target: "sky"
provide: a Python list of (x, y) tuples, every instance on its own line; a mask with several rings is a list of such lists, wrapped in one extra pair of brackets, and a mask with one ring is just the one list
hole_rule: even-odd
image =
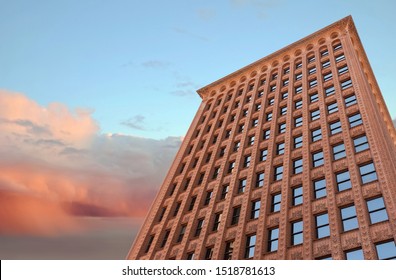
[(192, 0), (188, 1), (80, 0), (16, 0), (0, 1), (0, 151), (0, 259), (124, 259), (140, 226), (201, 102), (196, 90), (310, 34), (348, 15), (352, 15), (392, 118), (396, 120), (396, 103), (392, 95), (396, 92), (395, 75), (396, 56), (393, 47), (396, 43), (395, 1), (340, 1), (304, 0), (298, 1), (278, 0)]

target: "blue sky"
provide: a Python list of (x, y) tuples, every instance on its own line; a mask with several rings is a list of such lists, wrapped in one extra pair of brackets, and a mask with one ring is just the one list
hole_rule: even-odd
[(396, 61), (393, 47), (396, 43), (395, 1), (333, 1), (239, 0), (217, 1), (197, 0), (185, 1), (83, 0), (33, 1), (19, 0), (7, 1), (1, 0), (0, 5), (0, 88), (22, 94), (44, 106), (52, 102), (60, 102), (71, 108), (84, 108), (90, 112), (99, 125), (102, 133), (119, 133), (157, 139), (185, 134), (200, 102), (195, 90), (224, 76), (350, 14), (352, 15), (392, 117), (396, 118), (396, 105), (391, 96), (396, 90), (393, 80)]

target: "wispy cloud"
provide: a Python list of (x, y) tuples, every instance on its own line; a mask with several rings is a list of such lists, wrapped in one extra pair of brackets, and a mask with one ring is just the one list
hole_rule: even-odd
[(205, 21), (207, 21), (211, 20), (215, 17), (216, 13), (215, 10), (207, 8), (201, 8), (196, 11), (199, 18)]
[(189, 36), (202, 41), (209, 41), (209, 38), (206, 37), (201, 35), (198, 35), (188, 30), (182, 28), (176, 27), (174, 27), (173, 30), (175, 32), (184, 35)]
[(279, 0), (278, 1), (272, 0), (229, 0), (230, 4), (235, 8), (253, 8), (256, 13), (258, 18), (263, 19), (267, 18), (270, 9), (279, 4)]
[(150, 60), (146, 61), (141, 63), (141, 64), (143, 67), (150, 68), (166, 68), (170, 66), (170, 63), (166, 61), (160, 60)]
[(144, 126), (144, 122), (145, 118), (143, 115), (137, 114), (139, 115), (136, 115), (127, 120), (121, 122), (121, 124), (133, 129), (139, 130), (143, 131), (147, 129)]

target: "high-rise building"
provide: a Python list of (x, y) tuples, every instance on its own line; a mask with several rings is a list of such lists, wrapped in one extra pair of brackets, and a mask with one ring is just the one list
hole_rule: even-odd
[(180, 149), (137, 237), (128, 255), (130, 259), (390, 259), (396, 259), (396, 132), (352, 19), (349, 16), (198, 90), (202, 102)]

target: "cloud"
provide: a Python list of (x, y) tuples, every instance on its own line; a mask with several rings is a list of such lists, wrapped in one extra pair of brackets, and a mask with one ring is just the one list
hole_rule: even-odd
[(257, 18), (263, 19), (267, 18), (269, 10), (273, 8), (275, 6), (279, 4), (279, 1), (271, 0), (229, 0), (230, 4), (235, 8), (239, 9), (244, 8), (250, 8), (254, 10), (257, 14)]
[(182, 28), (176, 27), (174, 27), (173, 30), (174, 32), (191, 37), (192, 37), (199, 40), (204, 41), (209, 41), (209, 38), (208, 38), (204, 36), (198, 35), (187, 30)]
[[(91, 112), (82, 109), (70, 110), (64, 105), (56, 103), (43, 107), (21, 94), (0, 91), (0, 138), (0, 204), (3, 209), (0, 213), (0, 234), (57, 234), (71, 230), (77, 230), (84, 225), (75, 222), (75, 216), (100, 216), (110, 217), (119, 216), (144, 217), (181, 143), (180, 137), (171, 137), (159, 140), (116, 134), (102, 134), (96, 121), (92, 119)], [(45, 128), (45, 133), (41, 130), (32, 128)]]
[(145, 118), (143, 115), (136, 115), (131, 118), (125, 121), (122, 121), (121, 124), (133, 129), (140, 130), (146, 130), (144, 126), (143, 126)]
[(148, 68), (166, 68), (170, 66), (170, 63), (165, 61), (159, 60), (151, 60), (140, 63), (142, 66)]

